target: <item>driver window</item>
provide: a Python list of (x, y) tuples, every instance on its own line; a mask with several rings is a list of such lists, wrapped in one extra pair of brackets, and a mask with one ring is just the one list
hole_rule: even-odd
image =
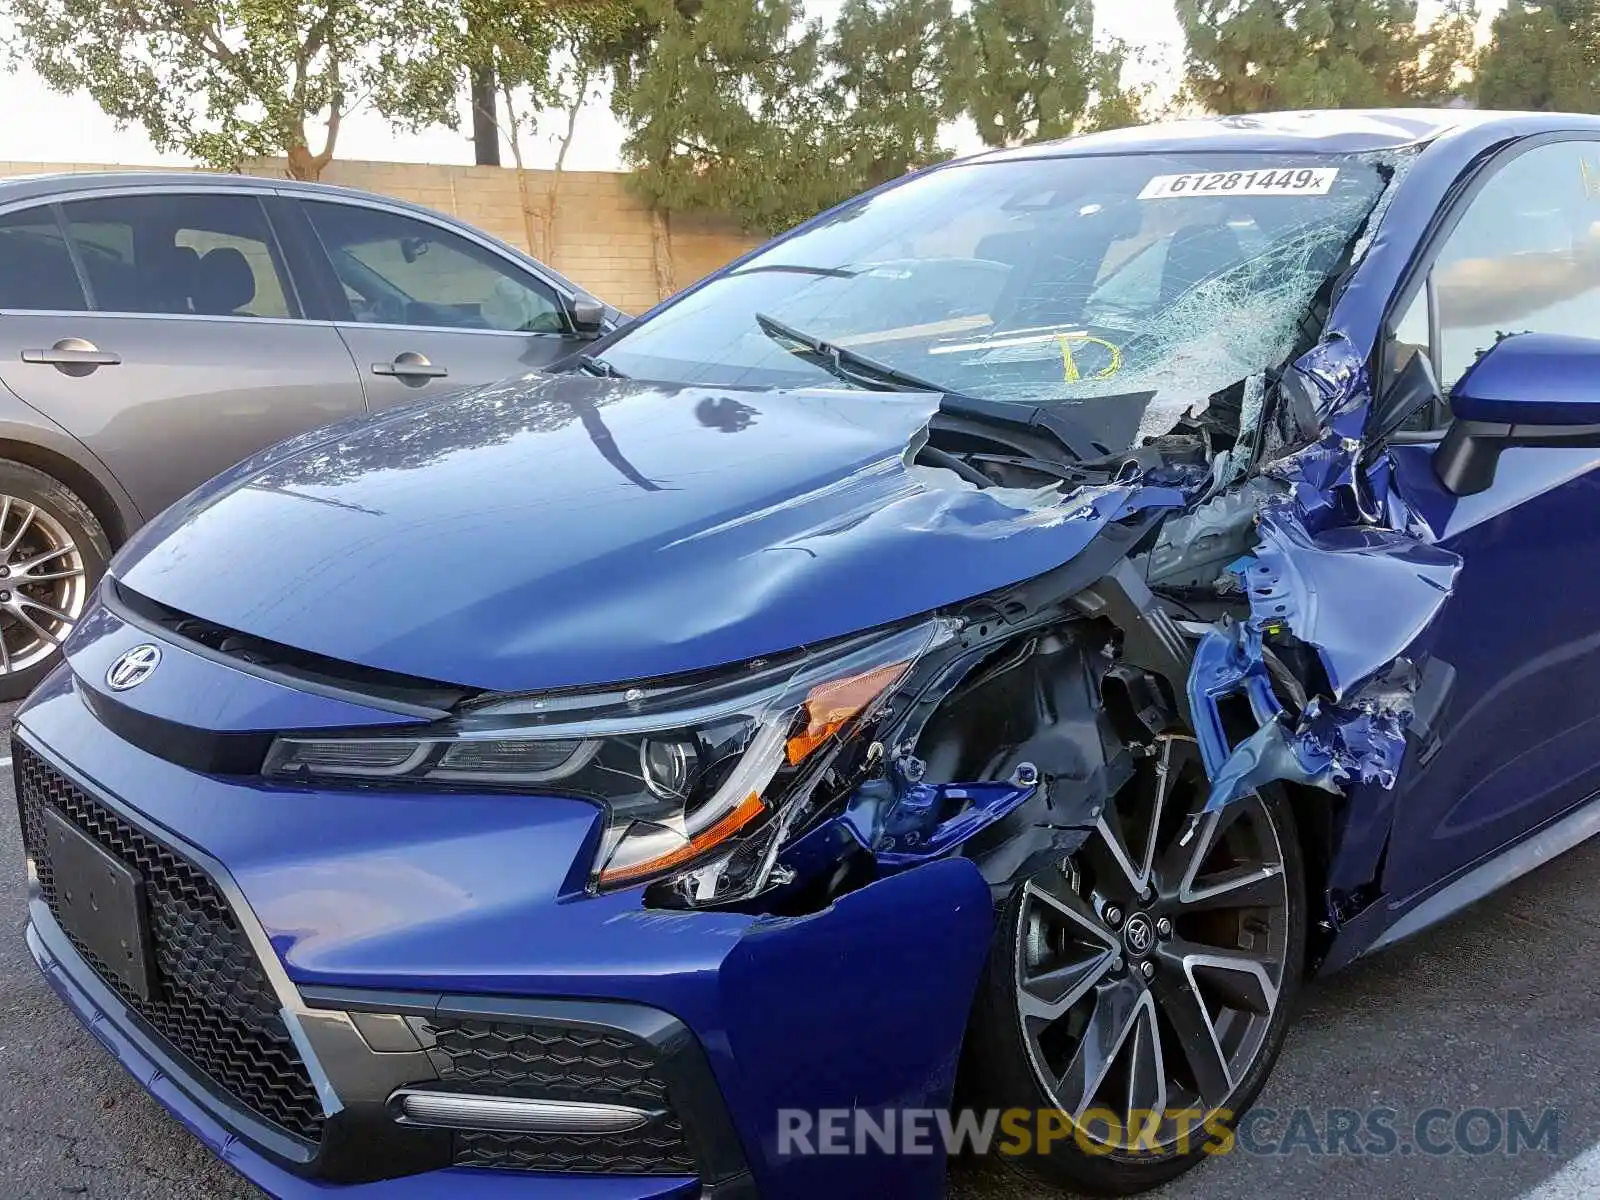
[(1600, 337), (1600, 142), (1580, 141), (1543, 145), (1508, 162), (1476, 195), (1438, 255), (1431, 274), (1436, 297), (1439, 344), (1436, 349), (1441, 384), (1447, 391), (1484, 352), (1505, 336), (1526, 331)]
[(355, 321), (421, 327), (551, 333), (566, 333), (565, 313), (556, 295), (532, 277), (518, 272), (494, 254), (438, 226), (377, 209), (310, 200), (303, 204), (349, 300)]

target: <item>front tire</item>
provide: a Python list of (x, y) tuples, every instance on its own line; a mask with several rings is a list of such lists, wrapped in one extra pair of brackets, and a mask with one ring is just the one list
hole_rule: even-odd
[(1128, 1195), (1159, 1186), (1196, 1165), (1256, 1098), (1280, 1052), (1303, 973), (1307, 912), (1304, 866), (1288, 801), (1279, 790), (1239, 800), (1218, 814), (1202, 814), (1209, 787), (1194, 741), (1175, 736), (1161, 738), (1137, 779), (1120, 793), (1077, 854), (1021, 883), (1004, 906), (968, 1034), (963, 1064), (972, 1098), (981, 1108), (1029, 1111), (1029, 1130), (1054, 1132), (1046, 1147), (1038, 1137), (1010, 1160), (1055, 1184), (1098, 1195)]
[(56, 479), (26, 464), (0, 459), (0, 701), (17, 700), (27, 695), (59, 661), (61, 644), (86, 609), (89, 595), (104, 573), (111, 550), (102, 526), (85, 503)]

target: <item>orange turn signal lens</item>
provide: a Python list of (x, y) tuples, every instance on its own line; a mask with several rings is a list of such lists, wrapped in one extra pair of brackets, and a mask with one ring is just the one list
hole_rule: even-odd
[(789, 738), (786, 744), (787, 760), (791, 766), (800, 764), (820, 745), (836, 733), (903, 677), (909, 667), (910, 662), (900, 662), (820, 684), (810, 690), (801, 711), (806, 728)]
[(766, 811), (759, 793), (752, 792), (728, 814), (677, 848), (658, 857), (624, 867), (603, 869), (598, 878), (600, 883), (610, 886), (632, 882), (689, 862), (729, 838)]

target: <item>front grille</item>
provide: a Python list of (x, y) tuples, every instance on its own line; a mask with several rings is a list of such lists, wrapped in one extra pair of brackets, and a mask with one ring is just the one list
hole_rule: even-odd
[(54, 808), (141, 876), (146, 888), (156, 971), (150, 1000), (134, 997), (76, 937), (73, 945), (97, 975), (211, 1086), (270, 1123), (312, 1142), (320, 1141), (323, 1128), (322, 1108), (305, 1066), (280, 1016), (278, 1001), (230, 907), (208, 876), (191, 862), (89, 796), (22, 743), (13, 740), (12, 751), (24, 843), (35, 864), (43, 896), (58, 919), (60, 915), (44, 829), (44, 809)]
[(442, 1087), (480, 1094), (623, 1104), (661, 1113), (637, 1131), (599, 1136), (469, 1133), (456, 1134), (456, 1164), (554, 1172), (693, 1175), (697, 1171), (655, 1050), (649, 1044), (618, 1029), (599, 1030), (544, 1021), (516, 1022), (436, 1018), (430, 1023), (440, 1052), (449, 1059), (449, 1069), (440, 1073)]

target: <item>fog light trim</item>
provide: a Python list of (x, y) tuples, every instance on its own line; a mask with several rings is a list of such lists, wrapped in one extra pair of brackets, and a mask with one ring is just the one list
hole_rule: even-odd
[(388, 1104), (402, 1123), (449, 1129), (578, 1135), (585, 1134), (617, 1134), (640, 1128), (659, 1116), (657, 1112), (623, 1105), (516, 1097), (496, 1097), (423, 1090), (402, 1089), (392, 1095)]

